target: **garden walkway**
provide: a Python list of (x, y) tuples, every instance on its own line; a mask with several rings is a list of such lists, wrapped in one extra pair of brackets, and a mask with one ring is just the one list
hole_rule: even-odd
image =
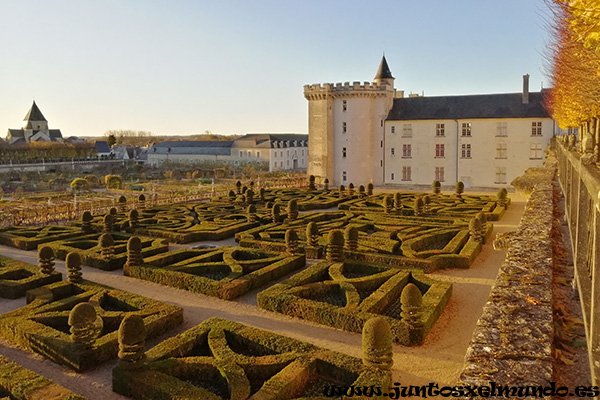
[[(452, 296), (445, 310), (431, 331), (423, 345), (416, 347), (394, 346), (393, 380), (404, 385), (420, 385), (434, 382), (442, 385), (455, 385), (463, 365), (463, 360), (476, 323), (486, 302), (499, 267), (504, 259), (505, 251), (493, 251), (490, 239), (469, 270), (441, 270), (429, 275), (433, 278), (453, 282)], [(211, 317), (220, 317), (244, 323), (357, 357), (361, 357), (361, 334), (342, 331), (259, 309), (256, 305), (256, 295), (260, 290), (250, 292), (233, 301), (226, 301), (123, 276), (121, 270), (109, 272), (83, 266), (82, 272), (85, 279), (142, 295), (179, 306), (184, 309), (184, 323), (175, 329), (147, 343), (147, 349), (166, 338), (182, 332)], [(89, 372), (79, 374), (62, 367), (0, 339), (0, 354), (92, 400), (126, 399), (114, 393), (111, 388), (111, 372), (114, 362), (108, 362)], [(494, 233), (516, 230), (526, 202), (525, 198), (513, 193), (511, 206), (501, 221), (494, 223)], [(20, 250), (0, 245), (0, 254), (37, 265), (37, 252)], [(0, 304), (0, 314), (25, 305), (25, 299), (9, 300), (1, 299)], [(57, 259), (56, 268), (66, 276), (63, 262)], [(233, 239), (218, 244), (234, 244)], [(194, 244), (184, 246), (176, 245), (172, 248), (190, 247)]]

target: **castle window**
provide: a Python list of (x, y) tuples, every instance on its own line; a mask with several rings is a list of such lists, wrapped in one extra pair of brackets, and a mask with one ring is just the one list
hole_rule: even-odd
[(383, 148), (383, 141), (380, 141), (380, 147)]
[(470, 123), (462, 123), (462, 136), (466, 137), (470, 137), (471, 135), (472, 124)]
[(542, 144), (540, 143), (532, 143), (530, 146), (530, 159), (542, 159), (542, 153), (543, 155), (542, 148)]
[(347, 133), (347, 124), (348, 123), (344, 122), (342, 124), (342, 133)]
[(496, 158), (499, 159), (506, 159), (507, 157), (507, 144), (505, 143), (497, 143), (496, 146)]
[(402, 171), (402, 181), (410, 181), (411, 179), (411, 167), (409, 166), (403, 166)]
[(534, 136), (542, 136), (542, 123), (541, 121), (539, 122), (532, 122), (532, 131), (531, 135)]
[(342, 150), (342, 157), (345, 158), (346, 158), (347, 154), (347, 150), (346, 147), (343, 147)]
[(411, 144), (404, 144), (403, 146), (403, 150), (402, 157), (405, 158), (411, 158), (412, 156), (412, 148)]
[(342, 105), (342, 111), (347, 111), (347, 101), (345, 100), (343, 100)]
[(391, 156), (395, 156), (395, 148), (392, 147), (390, 150), (391, 154)]
[(506, 167), (496, 167), (496, 174), (495, 183), (498, 184), (505, 184), (506, 182)]
[(391, 126), (391, 133), (395, 133), (395, 126)]
[(394, 173), (391, 173), (391, 178), (389, 179), (394, 180), (395, 176), (394, 177)]
[(347, 173), (346, 171), (342, 171), (342, 180), (345, 181), (347, 180)]
[(442, 124), (436, 124), (436, 137), (444, 137), (445, 135), (445, 124), (441, 123)]
[(242, 158), (244, 154), (244, 152), (245, 151), (241, 150), (239, 152), (239, 157)]
[(403, 128), (402, 135), (404, 137), (412, 137), (412, 124), (403, 124)]
[(256, 155), (258, 159), (259, 157), (260, 159), (260, 151), (257, 151)]
[(471, 158), (471, 145), (469, 144), (462, 144), (461, 147), (461, 158)]
[(498, 122), (497, 125), (497, 131), (496, 136), (500, 136), (502, 137), (507, 136), (507, 123), (505, 122)]
[(440, 182), (444, 182), (445, 180), (445, 174), (444, 167), (435, 167), (435, 180)]
[(436, 144), (435, 153), (435, 157), (437, 158), (441, 158), (445, 157), (445, 145), (443, 144)]

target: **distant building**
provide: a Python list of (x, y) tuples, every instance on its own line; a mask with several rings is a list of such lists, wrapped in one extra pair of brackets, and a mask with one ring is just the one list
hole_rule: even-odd
[(97, 154), (98, 157), (105, 158), (109, 157), (112, 153), (110, 148), (108, 145), (107, 141), (95, 141), (94, 146), (96, 150)]
[(23, 144), (33, 142), (57, 142), (62, 143), (64, 142), (61, 131), (58, 129), (48, 129), (48, 122), (43, 115), (34, 101), (32, 106), (24, 118), (22, 129), (9, 129), (6, 140), (10, 144)]
[(523, 77), (523, 89), (521, 93), (428, 97), (416, 95), (404, 96), (404, 92), (394, 89), (394, 79), (384, 56), (373, 82), (329, 83), (304, 86), (304, 96), (308, 100), (310, 155), (307, 172), (321, 179), (328, 178), (332, 185), (364, 184), (372, 183), (377, 186), (430, 185), (436, 179), (444, 185), (452, 185), (461, 180), (467, 187), (504, 187), (530, 167), (542, 166), (545, 149), (554, 133), (555, 125), (544, 105), (544, 92), (529, 92), (528, 74)]
[(284, 170), (306, 170), (308, 159), (308, 135), (294, 134), (247, 134), (234, 141), (166, 141), (153, 144), (147, 153), (147, 163), (152, 166), (157, 166), (165, 162), (184, 163), (197, 163), (207, 161), (223, 162), (233, 165), (243, 165), (249, 163), (260, 163), (268, 165), (269, 171)]

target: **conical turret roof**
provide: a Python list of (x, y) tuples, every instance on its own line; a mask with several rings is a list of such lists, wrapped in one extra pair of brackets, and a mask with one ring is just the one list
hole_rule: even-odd
[(43, 115), (34, 101), (32, 106), (26, 115), (24, 119), (24, 121), (43, 121), (47, 122), (47, 121)]
[(379, 66), (378, 70), (374, 79), (376, 80), (379, 79), (395, 79), (392, 75), (392, 74), (387, 63), (385, 56), (383, 56)]

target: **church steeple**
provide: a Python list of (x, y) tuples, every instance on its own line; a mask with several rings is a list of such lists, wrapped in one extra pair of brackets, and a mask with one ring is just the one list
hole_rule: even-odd
[(32, 129), (36, 131), (41, 130), (48, 130), (48, 123), (47, 121), (34, 101), (30, 109), (24, 118), (23, 129)]
[(388, 84), (393, 87), (395, 77), (393, 77), (389, 67), (386, 60), (385, 55), (383, 55), (377, 72), (375, 77), (373, 81), (379, 84)]

